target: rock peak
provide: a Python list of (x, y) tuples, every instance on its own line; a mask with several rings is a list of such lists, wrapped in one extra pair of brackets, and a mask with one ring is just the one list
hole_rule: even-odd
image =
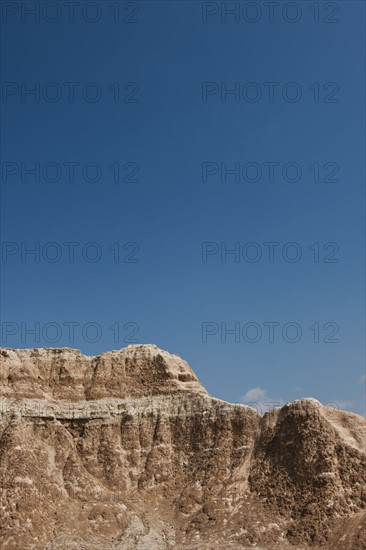
[(186, 361), (151, 344), (134, 344), (122, 349), (105, 352), (97, 356), (85, 356), (78, 350), (67, 348), (43, 348), (21, 349), (0, 348), (0, 396), (19, 398), (47, 398), (75, 400), (138, 397), (161, 394), (171, 394), (187, 391), (207, 395), (206, 391)]

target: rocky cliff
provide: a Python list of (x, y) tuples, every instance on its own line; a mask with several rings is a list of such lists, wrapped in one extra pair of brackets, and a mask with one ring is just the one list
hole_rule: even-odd
[(300, 400), (260, 417), (255, 410), (243, 405), (233, 405), (209, 396), (185, 361), (152, 345), (136, 345), (90, 358), (73, 349), (38, 349), (16, 350), (0, 347), (0, 473), (1, 495), (0, 518), (0, 546), (5, 549), (149, 550), (280, 549), (320, 548), (336, 550), (366, 550), (366, 475), (365, 420), (355, 414), (326, 408), (313, 399)]

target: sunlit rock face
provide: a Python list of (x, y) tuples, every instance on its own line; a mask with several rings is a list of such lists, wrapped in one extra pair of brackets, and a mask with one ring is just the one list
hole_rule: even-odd
[(311, 399), (300, 400), (260, 417), (255, 410), (244, 405), (233, 405), (210, 396), (185, 361), (152, 345), (136, 345), (90, 358), (70, 348), (14, 350), (0, 347), (0, 471), (1, 495), (0, 518), (0, 547), (6, 549), (162, 550), (167, 549), (190, 550), (322, 548), (336, 550), (366, 550), (365, 533), (366, 480), (365, 419), (352, 413), (332, 410)]

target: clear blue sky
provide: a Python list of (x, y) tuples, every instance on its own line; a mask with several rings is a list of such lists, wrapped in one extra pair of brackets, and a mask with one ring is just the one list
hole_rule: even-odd
[[(359, 0), (334, 3), (298, 2), (289, 10), (282, 1), (272, 15), (263, 2), (241, 3), (235, 15), (226, 12), (234, 3), (188, 1), (121, 3), (118, 22), (114, 2), (80, 2), (72, 15), (61, 2), (37, 15), (22, 11), (19, 2), (4, 2), (2, 30), (2, 294), (1, 299), (2, 345), (11, 347), (72, 346), (90, 355), (126, 346), (129, 340), (155, 344), (186, 359), (212, 394), (228, 401), (278, 400), (289, 401), (306, 395), (362, 413), (364, 389), (364, 244), (365, 126), (364, 122), (365, 4)], [(270, 246), (273, 242), (273, 261), (269, 261)], [(225, 328), (238, 331), (225, 336)], [(39, 335), (25, 332), (34, 327)], [(224, 253), (236, 247), (236, 255)], [(36, 255), (25, 254), (34, 247)], [(224, 170), (240, 170), (236, 175)]]

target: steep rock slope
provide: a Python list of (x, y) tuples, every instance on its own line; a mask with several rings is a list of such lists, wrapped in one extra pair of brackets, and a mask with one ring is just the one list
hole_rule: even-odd
[(185, 361), (152, 345), (138, 345), (92, 357), (83, 356), (78, 350), (60, 349), (0, 350), (0, 482), (1, 486), (0, 521), (0, 547), (10, 549), (115, 549), (138, 550), (189, 549), (300, 548), (365, 549), (366, 465), (364, 419), (354, 414), (329, 409), (312, 399), (298, 401), (260, 417), (255, 410), (243, 405), (232, 405), (209, 396)]

